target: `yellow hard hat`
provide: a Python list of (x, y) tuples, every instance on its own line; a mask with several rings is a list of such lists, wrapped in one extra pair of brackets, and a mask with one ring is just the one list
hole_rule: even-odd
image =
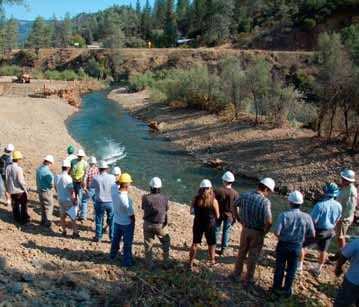
[(120, 184), (122, 183), (126, 184), (127, 183), (131, 183), (133, 182), (131, 177), (128, 173), (125, 173), (121, 174), (119, 178), (119, 182)]
[(14, 160), (18, 160), (23, 159), (23, 156), (21, 152), (19, 151), (14, 151), (12, 157)]

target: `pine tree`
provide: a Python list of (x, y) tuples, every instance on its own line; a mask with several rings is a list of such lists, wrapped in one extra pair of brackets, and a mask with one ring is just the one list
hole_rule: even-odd
[(177, 37), (176, 16), (175, 18), (174, 8), (174, 4), (173, 0), (167, 0), (166, 7), (166, 15), (164, 29), (164, 42), (166, 47), (171, 47), (175, 46)]
[(137, 0), (136, 5), (136, 13), (139, 17), (141, 14), (141, 5), (140, 0)]
[(188, 0), (177, 0), (176, 13), (177, 21), (177, 25), (179, 30), (182, 34), (186, 34), (187, 33), (189, 28), (190, 14), (190, 1)]
[(73, 34), (73, 26), (72, 21), (70, 15), (70, 13), (66, 13), (63, 23), (63, 37), (64, 47), (68, 47), (70, 44), (71, 38)]
[(192, 7), (192, 11), (190, 23), (190, 30), (191, 36), (195, 37), (197, 36), (201, 36), (204, 30), (204, 20), (206, 15), (207, 9), (206, 0), (193, 0)]
[(154, 4), (153, 15), (153, 25), (155, 29), (163, 29), (165, 24), (166, 18), (166, 13), (167, 9), (166, 0), (155, 0)]
[(17, 48), (18, 44), (18, 22), (13, 18), (12, 18), (8, 20), (5, 25), (5, 38), (4, 45), (5, 49), (10, 50)]
[(51, 46), (51, 32), (49, 27), (46, 23), (44, 19), (41, 17), (37, 17), (34, 22), (26, 43), (26, 47), (31, 48), (47, 48)]
[(148, 40), (150, 40), (151, 36), (152, 22), (151, 11), (151, 7), (149, 1), (150, 0), (146, 0), (146, 1), (141, 17), (141, 28), (142, 38), (147, 41)]

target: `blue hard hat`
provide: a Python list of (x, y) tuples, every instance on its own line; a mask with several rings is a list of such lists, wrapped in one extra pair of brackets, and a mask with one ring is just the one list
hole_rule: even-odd
[(333, 183), (329, 183), (324, 186), (323, 190), (326, 196), (335, 197), (337, 197), (339, 194), (339, 189), (337, 185), (338, 184)]

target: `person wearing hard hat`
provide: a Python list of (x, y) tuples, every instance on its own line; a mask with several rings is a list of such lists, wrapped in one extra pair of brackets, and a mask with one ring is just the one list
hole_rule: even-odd
[[(62, 164), (62, 173), (56, 177), (55, 182), (55, 188), (57, 192), (60, 209), (60, 220), (62, 231), (63, 236), (67, 236), (66, 223), (66, 218), (67, 212), (72, 206), (77, 206), (77, 202), (75, 193), (73, 185), (73, 181), (69, 173), (71, 166), (70, 160), (65, 159)], [(76, 222), (76, 219), (71, 220), (73, 233), (72, 237), (76, 238), (80, 237), (78, 229)]]
[(133, 201), (128, 195), (130, 187), (133, 182), (131, 176), (127, 173), (122, 173), (118, 179), (119, 186), (114, 184), (111, 191), (114, 210), (114, 229), (113, 238), (111, 244), (110, 259), (115, 260), (118, 253), (121, 240), (123, 239), (123, 253), (122, 266), (128, 267), (133, 265), (132, 247), (133, 243), (135, 224), (135, 218)]
[(94, 240), (99, 243), (102, 239), (103, 233), (103, 226), (105, 212), (107, 215), (107, 223), (109, 227), (109, 233), (110, 241), (112, 240), (113, 224), (113, 205), (111, 191), (112, 187), (115, 183), (112, 175), (108, 174), (109, 165), (104, 161), (100, 161), (98, 166), (99, 170), (99, 175), (95, 176), (90, 186), (95, 192), (95, 214), (96, 234)]
[[(233, 208), (235, 200), (239, 197), (238, 193), (232, 186), (235, 181), (235, 178), (232, 172), (227, 171), (222, 177), (223, 183), (223, 187), (215, 190), (215, 196), (219, 204), (220, 213), (220, 217), (217, 221), (217, 226), (216, 230), (217, 234), (217, 244), (220, 246), (220, 250), (216, 252), (220, 255), (222, 255), (229, 244), (231, 230), (235, 220), (233, 216)], [(222, 237), (220, 235), (222, 229)], [(223, 223), (223, 228), (221, 227)]]
[(345, 170), (340, 173), (341, 181), (341, 189), (339, 194), (337, 200), (342, 206), (342, 215), (339, 221), (336, 226), (336, 234), (338, 249), (337, 254), (328, 258), (332, 261), (336, 261), (340, 254), (340, 250), (345, 246), (346, 242), (346, 238), (348, 230), (354, 220), (355, 212), (357, 204), (357, 189), (355, 186), (355, 172), (352, 170)]
[(76, 150), (74, 146), (73, 145), (69, 145), (67, 148), (67, 155), (66, 160), (68, 160), (71, 164), (72, 162), (72, 161), (77, 159), (77, 155), (75, 153)]
[(51, 155), (47, 155), (43, 160), (42, 165), (37, 169), (36, 174), (36, 178), (37, 190), (41, 207), (41, 225), (48, 227), (51, 227), (53, 216), (53, 206), (54, 208), (53, 199), (53, 194), (52, 190), (54, 186), (54, 176), (50, 169), (54, 162), (54, 157)]
[(79, 218), (80, 221), (84, 221), (87, 220), (88, 212), (88, 203), (91, 199), (94, 203), (95, 190), (91, 188), (90, 187), (95, 176), (99, 175), (99, 170), (97, 166), (97, 161), (96, 157), (92, 156), (88, 160), (89, 166), (86, 172), (84, 180), (84, 192), (82, 204), (80, 209)]
[(347, 244), (341, 251), (335, 270), (335, 274), (338, 278), (342, 275), (343, 271), (343, 267), (345, 263), (349, 261), (350, 265), (344, 277), (342, 285), (338, 291), (335, 299), (334, 306), (335, 307), (359, 306), (359, 239), (356, 239)]
[(168, 217), (167, 213), (169, 208), (168, 205), (168, 197), (167, 197), (161, 193), (162, 183), (161, 178), (155, 177), (150, 180), (150, 194), (144, 195), (142, 199), (142, 208), (144, 211), (144, 222), (143, 227), (146, 265), (148, 269), (153, 269), (153, 251), (152, 251), (154, 243), (156, 237), (160, 240), (163, 252), (163, 257), (166, 264), (169, 260), (170, 244), (170, 237), (168, 231)]
[(87, 203), (84, 196), (84, 192), (85, 182), (84, 183), (85, 176), (88, 166), (88, 164), (85, 159), (86, 155), (84, 151), (85, 150), (79, 149), (77, 153), (77, 158), (71, 161), (71, 176), (73, 180), (74, 188), (77, 199), (78, 203), (79, 201), (80, 211)]
[[(5, 187), (5, 191), (6, 189), (6, 169), (11, 163), (12, 165), (12, 154), (15, 149), (14, 145), (13, 144), (9, 144), (5, 147), (4, 152), (4, 153), (0, 158), (0, 174), (4, 183)], [(9, 207), (11, 204), (11, 199), (10, 192), (9, 194), (6, 190), (5, 192), (6, 203)]]
[[(275, 295), (283, 295), (289, 298), (292, 294), (292, 288), (296, 273), (298, 264), (302, 249), (303, 244), (306, 239), (311, 239), (315, 237), (315, 231), (313, 222), (310, 215), (301, 211), (300, 208), (304, 201), (302, 193), (295, 191), (290, 193), (288, 199), (290, 209), (280, 214), (276, 222), (274, 229), (274, 233), (279, 239), (276, 250), (276, 263), (274, 272), (273, 291)], [(285, 272), (286, 272), (284, 286), (283, 288), (283, 283)]]
[(12, 203), (13, 217), (15, 221), (21, 224), (25, 224), (29, 222), (29, 216), (27, 212), (27, 207), (28, 193), (24, 176), (23, 170), (20, 165), (23, 158), (22, 152), (18, 151), (14, 151), (12, 157), (13, 162), (6, 169), (6, 183), (7, 189), (10, 194)]
[(243, 270), (244, 262), (248, 254), (247, 265), (247, 270), (246, 275), (243, 281), (243, 286), (247, 287), (252, 284), (257, 262), (264, 243), (264, 238), (271, 228), (272, 222), (271, 203), (269, 199), (275, 188), (275, 183), (273, 179), (269, 178), (264, 178), (258, 185), (257, 190), (252, 192), (242, 193), (236, 201), (233, 209), (235, 218), (243, 225), (240, 240), (240, 246), (234, 272), (229, 277), (235, 281), (239, 280)]
[(205, 178), (200, 184), (200, 187), (197, 195), (192, 202), (191, 213), (195, 215), (193, 226), (193, 241), (189, 255), (189, 267), (192, 271), (199, 243), (201, 244), (203, 235), (205, 235), (207, 241), (208, 247), (209, 262), (213, 265), (215, 262), (216, 236), (216, 220), (220, 217), (219, 206), (214, 193), (211, 181)]
[(337, 223), (341, 217), (342, 213), (342, 207), (340, 203), (334, 199), (339, 195), (339, 187), (334, 183), (328, 183), (323, 187), (324, 197), (316, 204), (311, 212), (311, 216), (316, 230), (316, 237), (312, 240), (306, 240), (303, 245), (303, 249), (298, 269), (298, 271), (302, 271), (305, 254), (305, 248), (315, 245), (318, 247), (320, 255), (319, 256), (319, 262), (318, 267), (313, 270), (314, 275), (320, 276), (323, 267), (327, 259), (327, 253), (332, 239), (335, 235), (335, 228)]

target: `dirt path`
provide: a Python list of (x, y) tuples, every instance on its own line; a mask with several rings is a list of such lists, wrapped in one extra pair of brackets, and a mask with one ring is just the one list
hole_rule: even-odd
[[(172, 202), (169, 216), (172, 252), (175, 263), (174, 268), (166, 271), (160, 268), (152, 272), (147, 272), (143, 266), (143, 254), (142, 213), (139, 207), (142, 192), (135, 188), (131, 191), (136, 207), (136, 226), (134, 252), (137, 264), (132, 270), (123, 270), (119, 265), (119, 260), (113, 263), (108, 260), (109, 242), (97, 243), (92, 242), (94, 224), (92, 219), (81, 225), (81, 238), (77, 240), (61, 237), (58, 226), (51, 232), (39, 226), (40, 216), (39, 204), (36, 195), (30, 194), (30, 207), (31, 223), (21, 228), (13, 224), (10, 209), (0, 204), (0, 230), (2, 237), (2, 243), (0, 249), (0, 298), (1, 306), (65, 306), (92, 306), (96, 305), (113, 306), (124, 306), (126, 302), (135, 305), (149, 305), (153, 304), (190, 306), (195, 303), (200, 305), (257, 306), (269, 304), (266, 292), (271, 287), (274, 258), (274, 251), (275, 240), (272, 235), (267, 238), (256, 276), (259, 280), (257, 289), (250, 292), (244, 291), (239, 284), (232, 284), (227, 278), (228, 273), (232, 270), (239, 241), (240, 231), (238, 224), (234, 229), (231, 247), (226, 255), (220, 260), (221, 265), (211, 268), (205, 264), (206, 254), (205, 249), (200, 254), (200, 260), (193, 274), (184, 269), (192, 236), (191, 231), (192, 220), (188, 208)], [(0, 97), (0, 116), (3, 120), (0, 132), (1, 145), (11, 142), (26, 156), (23, 165), (29, 186), (34, 187), (34, 174), (44, 155), (50, 153), (56, 155), (56, 173), (68, 143), (75, 143), (66, 130), (65, 120), (76, 110), (59, 99), (39, 99), (12, 97)], [(282, 302), (283, 306), (293, 303), (294, 307), (310, 300), (324, 306), (330, 305), (337, 283), (332, 272), (334, 268), (330, 265), (319, 281), (306, 271), (296, 285), (296, 295), (291, 302)], [(58, 209), (55, 213), (58, 222)], [(158, 264), (162, 264), (159, 257)]]

